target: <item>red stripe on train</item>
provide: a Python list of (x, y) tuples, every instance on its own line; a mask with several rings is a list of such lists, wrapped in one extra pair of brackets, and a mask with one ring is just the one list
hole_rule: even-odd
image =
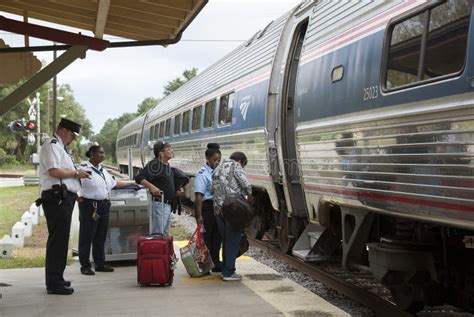
[(445, 209), (456, 210), (466, 212), (474, 212), (474, 206), (464, 205), (449, 203), (440, 202), (427, 200), (407, 197), (396, 195), (389, 195), (376, 193), (364, 192), (359, 192), (348, 190), (343, 189), (327, 188), (319, 186), (311, 185), (305, 185), (305, 189), (318, 191), (325, 193), (333, 193), (357, 197), (358, 198), (365, 198), (381, 200), (386, 200), (398, 202), (415, 205), (419, 205), (432, 207), (436, 208)]

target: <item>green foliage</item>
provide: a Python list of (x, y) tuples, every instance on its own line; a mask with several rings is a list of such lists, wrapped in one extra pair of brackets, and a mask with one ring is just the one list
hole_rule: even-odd
[(2, 202), (2, 206), (0, 209), (0, 236), (2, 237), (6, 234), (11, 235), (11, 228), (16, 222), (20, 220), (25, 210), (29, 210), (31, 203), (38, 197), (39, 191), (38, 186), (26, 186), (20, 187), (0, 187), (0, 201)]
[[(152, 97), (146, 97), (141, 103), (137, 105), (137, 111), (134, 113), (125, 113), (120, 116), (121, 117), (108, 119), (98, 134), (97, 134), (90, 139), (96, 142), (103, 147), (105, 152), (108, 157), (106, 160), (116, 163), (116, 140), (118, 131), (126, 124), (141, 115), (153, 108), (158, 104), (159, 100)], [(183, 73), (183, 78), (177, 78), (166, 85), (164, 94), (167, 95), (178, 88), (183, 84), (197, 75), (198, 69), (193, 67), (191, 70), (185, 70)]]
[(144, 99), (143, 102), (138, 105), (138, 108), (136, 113), (137, 115), (138, 116), (144, 113), (153, 108), (158, 104), (159, 100), (152, 97), (148, 97)]
[(179, 77), (174, 79), (170, 81), (164, 86), (164, 90), (163, 95), (167, 96), (176, 90), (180, 87), (185, 83), (190, 80), (197, 75), (198, 70), (197, 68), (193, 68), (190, 70), (185, 70), (182, 74), (184, 78)]
[(18, 163), (15, 156), (7, 154), (4, 149), (0, 148), (0, 166), (8, 165), (12, 166), (18, 164)]
[(94, 136), (93, 140), (103, 147), (106, 154), (109, 158), (112, 157), (112, 160), (115, 164), (116, 160), (116, 155), (115, 151), (116, 147), (116, 140), (118, 131), (126, 124), (131, 121), (137, 116), (136, 113), (124, 113), (118, 118), (108, 119), (104, 124), (101, 130), (98, 134)]
[[(27, 100), (23, 100), (7, 113), (0, 117), (0, 141), (5, 154), (14, 156), (17, 161), (24, 163), (30, 161), (30, 154), (36, 152), (36, 143), (33, 145), (28, 145), (26, 138), (26, 132), (16, 133), (11, 132), (8, 126), (11, 121), (24, 118), (28, 120), (28, 113), (29, 105)], [(86, 116), (84, 108), (74, 99), (73, 92), (68, 84), (59, 86), (58, 92), (58, 96), (61, 100), (57, 102), (57, 107), (58, 123), (61, 116), (82, 124), (81, 136), (76, 139), (70, 147), (76, 159), (79, 159), (84, 151), (84, 146), (80, 144), (83, 138), (89, 138), (92, 136), (91, 123)], [(52, 80), (36, 90), (40, 93), (40, 128), (42, 133), (47, 133), (50, 137), (56, 128), (52, 126), (53, 107), (52, 98)], [(14, 85), (0, 85), (0, 99), (2, 99), (11, 93), (23, 83), (21, 82)], [(30, 97), (32, 100), (36, 95), (36, 91)]]

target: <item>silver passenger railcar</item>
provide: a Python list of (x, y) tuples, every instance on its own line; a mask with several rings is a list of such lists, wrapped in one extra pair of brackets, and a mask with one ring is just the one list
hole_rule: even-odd
[(473, 63), (474, 41), (473, 4), (471, 0), (429, 1), (312, 1), (303, 3), (255, 34), (252, 38), (163, 100), (145, 116), (136, 120), (132, 125), (142, 127), (140, 149), (134, 153), (139, 168), (151, 157), (150, 146), (158, 139), (170, 141), (175, 149), (174, 165), (193, 175), (203, 162), (207, 142), (220, 143), (224, 157), (237, 150), (245, 152), (249, 158), (247, 173), (253, 185), (258, 214), (250, 231), (257, 239), (268, 233), (278, 238), (283, 250), (311, 262), (341, 254), (344, 267), (372, 272), (389, 288), (396, 302), (406, 310), (415, 311), (427, 304), (449, 302), (474, 312), (474, 270), (470, 264), (474, 257), (474, 67)]

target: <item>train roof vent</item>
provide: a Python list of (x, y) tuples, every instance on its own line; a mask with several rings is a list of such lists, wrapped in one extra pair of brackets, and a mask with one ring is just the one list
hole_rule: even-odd
[(245, 45), (245, 47), (247, 47), (251, 45), (251, 44), (257, 37), (260, 32), (259, 30), (258, 32), (257, 32), (249, 39)]
[(273, 21), (269, 22), (271, 23), (268, 23), (266, 27), (258, 33), (257, 38), (258, 39), (260, 39), (264, 35), (268, 28), (272, 25)]

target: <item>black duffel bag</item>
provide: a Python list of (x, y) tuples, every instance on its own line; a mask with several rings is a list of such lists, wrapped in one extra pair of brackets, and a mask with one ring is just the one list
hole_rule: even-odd
[(250, 205), (245, 197), (238, 193), (231, 194), (227, 194), (223, 203), (222, 208), (222, 214), (224, 218), (230, 225), (236, 229), (241, 230), (245, 228), (250, 225), (255, 215), (255, 210)]

